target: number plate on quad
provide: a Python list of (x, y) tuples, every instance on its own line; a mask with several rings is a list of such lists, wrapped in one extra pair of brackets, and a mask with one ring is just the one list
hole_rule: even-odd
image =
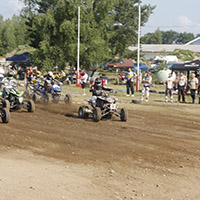
[(111, 104), (110, 107), (111, 110), (115, 110), (116, 108), (116, 104)]
[(19, 97), (19, 102), (22, 103), (23, 101), (23, 97)]

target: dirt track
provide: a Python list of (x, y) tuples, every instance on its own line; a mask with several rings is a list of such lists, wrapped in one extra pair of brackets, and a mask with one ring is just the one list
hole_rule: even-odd
[[(150, 103), (140, 105), (133, 105), (129, 104), (129, 119), (127, 123), (120, 122), (118, 118), (114, 118), (111, 120), (104, 120), (96, 123), (89, 119), (85, 120), (77, 118), (77, 112), (78, 106), (74, 105), (70, 107), (63, 104), (56, 104), (47, 106), (43, 105), (37, 105), (35, 113), (31, 114), (23, 111), (11, 113), (11, 122), (8, 124), (0, 124), (0, 200), (13, 199), (19, 200), (28, 199), (89, 199), (87, 200), (116, 199), (167, 199), (200, 199), (199, 181), (200, 175), (200, 117), (198, 105), (185, 105)], [(39, 180), (32, 179), (33, 176), (38, 176)], [(11, 192), (5, 192), (8, 188), (12, 188)], [(21, 195), (12, 196), (17, 193)], [(16, 183), (16, 179), (21, 181)]]

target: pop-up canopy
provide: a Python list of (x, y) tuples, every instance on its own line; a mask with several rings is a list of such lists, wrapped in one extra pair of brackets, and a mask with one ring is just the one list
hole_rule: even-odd
[(29, 56), (31, 55), (27, 52), (24, 53), (19, 55), (15, 55), (11, 57), (6, 58), (6, 61), (10, 61), (18, 63), (19, 62), (26, 63), (30, 63)]
[(188, 62), (181, 64), (174, 64), (171, 68), (172, 71), (200, 71), (200, 60), (193, 60), (195, 61)]

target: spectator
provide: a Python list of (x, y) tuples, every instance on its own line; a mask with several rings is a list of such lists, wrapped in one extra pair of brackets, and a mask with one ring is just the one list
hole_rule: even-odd
[(197, 93), (198, 89), (198, 79), (196, 78), (194, 73), (192, 73), (191, 77), (192, 75), (192, 78), (189, 84), (190, 88), (190, 89), (192, 100), (193, 105), (195, 102), (195, 94)]
[(126, 81), (127, 95), (125, 96), (131, 96), (129, 94), (129, 90), (131, 90), (132, 95), (131, 95), (133, 98), (134, 94), (134, 90), (133, 79), (136, 78), (136, 74), (130, 69), (132, 68), (129, 68), (127, 73), (126, 74)]
[(80, 81), (81, 81), (81, 85), (83, 90), (83, 96), (87, 95), (86, 94), (85, 91), (86, 83), (88, 78), (88, 74), (83, 70), (81, 74)]
[(149, 100), (149, 96), (150, 86), (152, 82), (152, 77), (150, 76), (150, 72), (147, 72), (147, 73), (142, 82), (144, 83), (144, 85), (142, 91), (142, 95), (141, 100), (143, 101), (145, 93), (146, 93), (146, 100), (144, 101), (148, 101)]
[(173, 102), (173, 95), (172, 91), (174, 86), (173, 87), (174, 83), (173, 78), (172, 79), (172, 75), (170, 72), (169, 76), (166, 81), (166, 85), (165, 98), (165, 102), (168, 102), (168, 92), (170, 96), (170, 101)]
[(1, 65), (0, 67), (0, 90), (1, 88), (1, 83), (4, 77), (5, 73), (5, 71)]
[(200, 75), (198, 75), (198, 91), (199, 101), (199, 105), (200, 103)]
[(179, 76), (177, 78), (178, 94), (178, 103), (180, 103), (181, 96), (182, 96), (182, 100), (185, 104), (185, 93), (187, 85), (187, 78), (183, 73), (182, 71)]

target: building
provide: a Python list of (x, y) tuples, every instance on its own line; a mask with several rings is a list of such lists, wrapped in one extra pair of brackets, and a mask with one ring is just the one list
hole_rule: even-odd
[[(148, 59), (153, 58), (158, 55), (159, 55), (164, 52), (167, 54), (173, 53), (176, 49), (188, 50), (192, 51), (196, 53), (200, 53), (200, 37), (197, 38), (183, 45), (173, 44), (141, 44), (141, 53), (144, 54), (145, 58)], [(131, 51), (137, 50), (137, 47), (135, 46), (131, 46), (130, 45), (129, 50), (133, 50)]]
[[(166, 44), (165, 45), (161, 44), (142, 44), (141, 47), (141, 53), (144, 54), (145, 58), (148, 59), (153, 58), (158, 55), (159, 55), (164, 52), (167, 54), (173, 53), (175, 49), (179, 49), (188, 50), (192, 51), (196, 53), (200, 53), (200, 45), (195, 44), (187, 45), (186, 44), (184, 45)], [(133, 50), (137, 50), (137, 47), (133, 46), (130, 46), (129, 49), (130, 50), (135, 51)]]

